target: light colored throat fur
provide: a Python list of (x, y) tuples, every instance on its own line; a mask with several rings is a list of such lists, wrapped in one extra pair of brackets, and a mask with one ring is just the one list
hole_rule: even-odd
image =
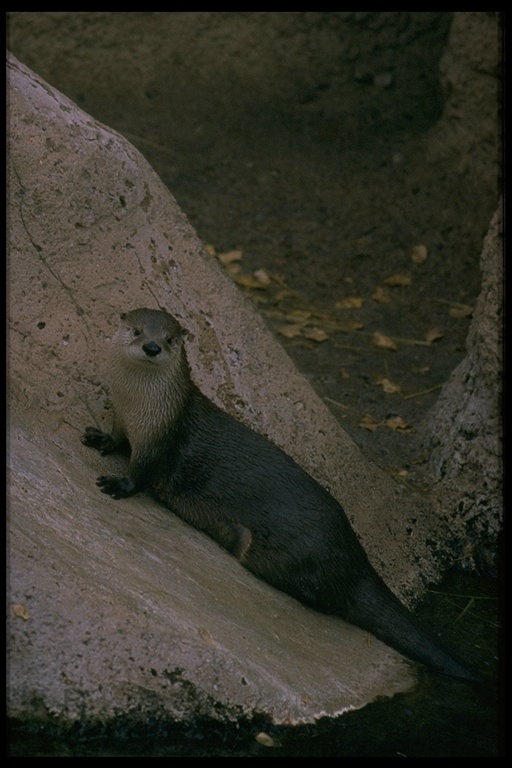
[(133, 451), (145, 443), (157, 440), (167, 432), (183, 409), (190, 385), (186, 362), (182, 359), (174, 365), (162, 365), (136, 361), (117, 356), (111, 362), (110, 381), (111, 395), (115, 418), (115, 428), (123, 433), (128, 439)]

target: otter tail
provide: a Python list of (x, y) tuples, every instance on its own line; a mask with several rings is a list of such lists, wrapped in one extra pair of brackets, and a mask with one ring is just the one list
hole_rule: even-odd
[(451, 676), (471, 680), (478, 680), (479, 676), (454, 657), (428, 629), (424, 627), (382, 582), (368, 578), (362, 579), (356, 590), (356, 598), (345, 617), (349, 622), (369, 631), (380, 640), (401, 653), (407, 658), (425, 665), (430, 668)]

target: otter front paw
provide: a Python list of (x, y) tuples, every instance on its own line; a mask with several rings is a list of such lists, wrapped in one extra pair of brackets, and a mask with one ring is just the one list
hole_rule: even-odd
[(97, 478), (96, 483), (102, 492), (110, 496), (115, 499), (126, 498), (136, 493), (137, 489), (135, 483), (128, 477), (119, 478), (114, 476), (101, 476)]
[(95, 427), (87, 427), (81, 438), (81, 442), (85, 445), (89, 447), (95, 448), (99, 451), (101, 455), (106, 455), (115, 451), (116, 449), (116, 444), (111, 435), (98, 429)]

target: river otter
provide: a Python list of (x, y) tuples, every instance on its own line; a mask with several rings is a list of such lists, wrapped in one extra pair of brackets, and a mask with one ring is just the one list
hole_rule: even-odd
[(97, 449), (104, 455), (129, 446), (132, 452), (126, 477), (101, 476), (96, 480), (100, 490), (117, 500), (147, 489), (183, 520), (210, 535), (254, 574), (314, 609), (338, 616), (366, 630), (407, 657), (451, 676), (472, 679), (476, 676), (440, 646), (439, 641), (424, 628), (387, 587), (371, 565), (340, 504), (328, 492), (273, 443), (235, 420), (207, 399), (193, 383), (184, 348), (184, 328), (166, 312), (140, 308), (122, 315), (120, 327), (113, 340), (109, 363), (114, 422), (112, 435), (90, 426), (81, 439), (84, 444)]

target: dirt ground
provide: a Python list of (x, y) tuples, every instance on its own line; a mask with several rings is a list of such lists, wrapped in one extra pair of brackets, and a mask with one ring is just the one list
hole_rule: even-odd
[[(478, 260), (493, 206), (484, 211), (458, 177), (424, 165), (413, 129), (407, 138), (383, 135), (347, 150), (336, 137), (312, 142), (308, 126), (262, 121), (238, 138), (223, 124), (209, 123), (209, 144), (192, 141), (183, 147), (183, 136), (193, 136), (190, 126), (170, 128), (167, 122), (149, 138), (145, 118), (133, 115), (128, 126), (123, 119), (123, 129), (143, 151), (185, 211), (202, 239), (226, 262), (246, 294), (254, 301), (296, 364), (365, 453), (382, 467), (411, 480), (422, 454), (421, 429), (441, 387), (465, 353), (464, 344), (480, 283)], [(231, 150), (235, 142), (244, 146), (242, 158)], [(168, 147), (181, 146), (176, 156)]]
[[(443, 96), (435, 78), (416, 102), (409, 100), (401, 113), (380, 121), (367, 112), (367, 122), (339, 118), (319, 109), (291, 110), (281, 98), (262, 104), (261, 98), (230, 99), (229, 81), (210, 90), (188, 80), (187, 66), (175, 56), (172, 80), (146, 80), (136, 99), (112, 99), (85, 74), (81, 86), (75, 80), (66, 85), (65, 72), (54, 78), (37, 61), (37, 44), (32, 58), (24, 54), (20, 29), (14, 26), (12, 52), (96, 117), (125, 135), (141, 150), (174, 195), (202, 239), (219, 258), (261, 312), (298, 367), (366, 455), (403, 482), (426, 488), (422, 431), (440, 389), (464, 354), (471, 313), (480, 289), (479, 260), (483, 239), (498, 201), (498, 182), (483, 185), (468, 163), (451, 163), (426, 157), (424, 138), (442, 116)], [(458, 755), (489, 754), (494, 723), (491, 711), (480, 742), (467, 726), (474, 714), (470, 705)], [(496, 632), (485, 623), (495, 619), (477, 598), (474, 605), (474, 636), (469, 642), (489, 643), (480, 656), (492, 659)], [(362, 87), (372, 90), (376, 113), (385, 101), (390, 82), (384, 75), (361, 78)], [(438, 22), (431, 50), (440, 52), (447, 41), (448, 25)], [(449, 589), (481, 590), (480, 582), (450, 582)], [(309, 104), (330, 86), (321, 80), (303, 104)], [(468, 601), (447, 607), (452, 622)], [(431, 603), (424, 608), (428, 615), (442, 609)], [(431, 737), (433, 722), (424, 734), (426, 743)], [(155, 42), (142, 41), (151, 54)], [(444, 694), (437, 689), (438, 707)], [(122, 19), (116, 33), (124, 34)]]
[[(241, 251), (237, 281), (256, 304), (297, 365), (366, 454), (387, 470), (411, 472), (422, 451), (418, 439), (423, 421), (440, 388), (463, 355), (471, 308), (479, 291), (478, 258), (488, 219), (476, 223), (459, 197), (452, 177), (426, 173), (410, 142), (402, 153), (393, 139), (358, 148), (349, 165), (336, 140), (313, 146), (301, 125), (287, 126), (262, 126), (260, 136), (251, 135), (251, 152), (243, 166), (231, 154), (222, 133), (205, 155), (193, 149), (185, 154), (194, 163), (177, 171), (161, 158), (157, 169), (191, 219), (201, 238), (220, 254)], [(447, 199), (456, 201), (458, 225), (442, 224)], [(416, 267), (413, 254), (427, 254), (427, 261)], [(146, 150), (155, 166), (157, 150)], [(281, 148), (289, 141), (291, 151), (286, 155)], [(277, 153), (262, 148), (280, 146)], [(455, 318), (449, 312), (461, 308)]]

